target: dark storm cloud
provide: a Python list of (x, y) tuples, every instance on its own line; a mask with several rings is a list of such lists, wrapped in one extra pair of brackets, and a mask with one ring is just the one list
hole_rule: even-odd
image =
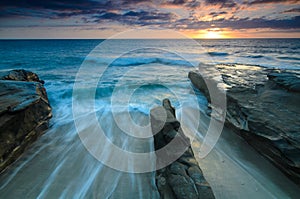
[(236, 2), (233, 0), (205, 0), (205, 3), (211, 5), (219, 5), (224, 8), (232, 8), (237, 6)]
[(291, 3), (289, 4), (299, 3), (299, 0), (255, 0), (253, 1), (248, 2), (246, 3), (250, 5), (257, 4), (262, 4), (277, 3)]

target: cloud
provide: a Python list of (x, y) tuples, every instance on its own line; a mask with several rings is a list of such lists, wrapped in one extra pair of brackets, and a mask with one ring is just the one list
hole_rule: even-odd
[[(222, 18), (212, 21), (214, 22), (208, 21), (192, 21), (188, 19), (182, 19), (175, 22), (171, 28), (177, 28), (194, 30), (207, 29), (211, 28), (211, 24), (215, 24), (214, 28), (226, 28), (234, 30), (249, 29), (256, 29), (263, 28), (278, 29), (285, 30), (296, 29), (300, 29), (300, 16), (298, 16), (288, 19), (271, 19), (273, 20), (262, 18), (255, 18), (251, 19), (247, 17), (245, 18), (240, 18), (232, 17), (228, 19)], [(181, 24), (185, 24), (184, 26)]]
[(92, 8), (99, 7), (99, 5), (104, 5), (108, 2), (99, 2), (88, 0), (89, 1), (83, 0), (45, 0), (41, 1), (31, 0), (24, 1), (14, 0), (1, 0), (0, 7), (1, 8), (6, 7), (21, 8), (42, 9), (59, 10), (63, 11), (70, 10), (87, 10)]
[(286, 10), (281, 13), (300, 13), (300, 8), (291, 8), (293, 9)]
[(236, 2), (233, 0), (205, 0), (205, 3), (211, 5), (220, 5), (222, 9), (223, 8), (232, 8), (237, 6)]
[[(36, 12), (44, 11), (44, 10), (48, 11), (48, 18), (73, 17), (71, 16), (98, 14), (102, 12), (107, 12), (113, 10), (117, 10), (121, 11), (130, 9), (133, 7), (139, 8), (137, 5), (144, 2), (150, 2), (146, 0), (25, 0), (27, 1), (21, 0), (0, 0), (0, 11), (1, 13), (0, 17), (15, 16), (24, 16), (22, 12), (24, 10), (32, 10), (32, 15), (34, 18)], [(28, 14), (24, 15), (28, 17)]]
[(135, 4), (143, 2), (149, 2), (149, 0), (125, 0), (120, 2), (122, 2), (122, 4)]
[[(61, 24), (68, 26), (76, 25), (76, 21), (80, 21), (85, 25), (99, 25), (104, 22), (107, 23), (137, 26), (143, 26), (152, 25), (164, 28), (183, 29), (197, 30), (202, 29), (209, 29), (213, 23), (218, 28), (227, 28), (236, 30), (241, 29), (269, 28), (274, 29), (300, 29), (300, 16), (292, 17), (296, 14), (288, 14), (291, 13), (299, 13), (300, 8), (291, 8), (283, 12), (285, 18), (279, 14), (267, 18), (261, 17), (257, 18), (253, 18), (253, 13), (250, 9), (251, 6), (243, 5), (243, 11), (246, 11), (244, 16), (231, 12), (240, 6), (240, 0), (203, 0), (200, 8), (200, 1), (196, 0), (161, 0), (159, 5), (157, 0), (154, 1), (142, 0), (50, 0), (36, 1), (38, 0), (28, 0), (24, 1), (18, 0), (1, 0), (0, 5), (0, 19), (23, 19), (20, 23), (24, 26), (24, 17), (39, 18), (35, 21), (39, 21), (41, 17), (49, 20), (42, 25), (46, 26), (48, 22), (56, 22), (48, 24), (58, 24), (57, 21)], [(291, 3), (297, 0), (255, 0), (247, 3), (250, 4), (256, 4), (285, 2)], [(207, 21), (213, 17), (214, 21)], [(176, 14), (171, 10), (175, 8)], [(167, 4), (173, 7), (163, 6)], [(27, 24), (32, 26), (33, 22)], [(216, 4), (220, 9), (216, 9)], [(184, 13), (183, 9), (189, 13)]]
[(218, 26), (222, 28), (229, 28), (237, 30), (238, 29), (255, 29), (262, 28), (281, 29), (299, 29), (300, 27), (300, 16), (297, 16), (290, 19), (275, 19), (255, 18), (251, 19), (247, 18), (240, 19), (226, 20), (222, 20), (221, 18), (221, 23), (218, 23)]
[(187, 0), (174, 0), (170, 2), (167, 2), (175, 5), (181, 5), (187, 2), (185, 1)]
[(213, 17), (216, 17), (220, 15), (228, 14), (228, 12), (224, 11), (220, 12), (210, 12), (209, 15)]
[(261, 28), (281, 29), (295, 29), (300, 28), (300, 16), (297, 16), (290, 19), (271, 19), (271, 20), (263, 18), (245, 19), (241, 19), (234, 21), (229, 21), (223, 22), (223, 26), (232, 27), (230, 28), (237, 29), (242, 29)]
[(30, 16), (30, 12), (25, 14), (24, 10), (31, 11), (31, 16), (35, 17), (37, 13), (47, 11), (44, 17), (49, 18), (69, 17), (77, 15), (89, 14), (98, 13), (101, 11), (106, 10), (113, 7), (111, 1), (104, 1), (98, 2), (90, 0), (45, 0), (41, 1), (31, 0), (24, 1), (14, 0), (1, 0), (0, 5), (0, 10), (2, 14), (2, 17), (13, 16)]
[(250, 5), (257, 4), (263, 4), (278, 3), (288, 3), (290, 4), (299, 3), (299, 0), (253, 0), (255, 1), (248, 2), (246, 3)]
[(177, 18), (176, 17), (175, 15), (171, 13), (166, 13), (155, 11), (147, 12), (149, 11), (140, 10), (142, 11), (129, 11), (123, 14), (110, 12), (106, 12), (99, 15), (97, 15), (93, 16), (94, 20), (93, 22), (95, 22), (99, 23), (103, 21), (116, 21), (123, 24), (130, 25), (140, 25), (144, 26), (147, 25), (158, 24), (169, 23), (171, 19), (172, 20)]

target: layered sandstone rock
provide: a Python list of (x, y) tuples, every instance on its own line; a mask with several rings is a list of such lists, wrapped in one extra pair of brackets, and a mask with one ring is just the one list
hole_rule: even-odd
[[(217, 68), (223, 79), (218, 84), (223, 83), (227, 94), (226, 124), (231, 127), (243, 137), (256, 149), (278, 167), (287, 175), (297, 183), (300, 184), (300, 103), (300, 95), (299, 88), (300, 83), (299, 74), (294, 71), (287, 71), (271, 69), (266, 69), (255, 66), (233, 65), (218, 65)], [(198, 89), (203, 92), (210, 102), (209, 92), (203, 83), (204, 81), (203, 77), (207, 79), (213, 79), (214, 74), (210, 73), (210, 68), (208, 67), (203, 71), (209, 71), (203, 75), (196, 72), (190, 72), (189, 77), (194, 86)]]

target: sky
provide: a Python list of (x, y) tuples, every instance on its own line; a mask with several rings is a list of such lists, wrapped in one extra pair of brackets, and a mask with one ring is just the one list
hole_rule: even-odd
[[(161, 29), (168, 29), (180, 32), (188, 37), (195, 38), (300, 38), (300, 0), (186, 0), (72, 0), (0, 0), (0, 39), (32, 39), (55, 38), (108, 38), (119, 33), (130, 29), (143, 28), (147, 28), (152, 30)], [(168, 35), (161, 35), (158, 37), (168, 37)]]

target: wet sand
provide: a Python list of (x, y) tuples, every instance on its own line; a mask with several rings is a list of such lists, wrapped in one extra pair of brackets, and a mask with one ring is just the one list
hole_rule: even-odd
[[(300, 191), (300, 189), (278, 169), (256, 151), (243, 139), (231, 130), (226, 127), (224, 127), (222, 134), (213, 150), (205, 158), (201, 159), (199, 157), (199, 152), (202, 135), (198, 136), (191, 145), (193, 149), (200, 166), (203, 171), (206, 178), (209, 182), (213, 190), (216, 197), (221, 199), (232, 198), (260, 198), (264, 199), (269, 198), (298, 198)], [(199, 128), (199, 132), (206, 132), (207, 127), (210, 119), (205, 115), (201, 113), (201, 122)]]

